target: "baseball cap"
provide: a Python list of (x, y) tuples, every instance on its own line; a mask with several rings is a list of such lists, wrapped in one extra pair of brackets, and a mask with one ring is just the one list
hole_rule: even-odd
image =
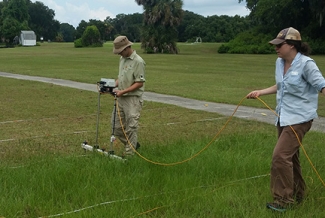
[(277, 45), (282, 43), (286, 40), (288, 40), (301, 41), (301, 37), (299, 31), (293, 28), (294, 27), (291, 27), (284, 29), (279, 32), (276, 38), (268, 42), (273, 45)]

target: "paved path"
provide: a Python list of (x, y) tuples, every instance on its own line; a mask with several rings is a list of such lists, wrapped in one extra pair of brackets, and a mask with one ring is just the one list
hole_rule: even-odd
[[(151, 101), (180, 106), (185, 108), (205, 111), (218, 113), (227, 116), (231, 116), (235, 110), (237, 106), (233, 105), (217, 103), (203, 101), (190, 99), (181, 97), (161, 94), (149, 92), (144, 92), (144, 101)], [(93, 84), (83, 83), (66, 80), (41, 77), (35, 76), (31, 76), (15, 74), (0, 72), (0, 76), (10, 78), (43, 82), (49, 83), (62, 86), (97, 92), (97, 85)], [(234, 116), (239, 118), (255, 120), (258, 121), (268, 123), (273, 125), (275, 116), (269, 109), (264, 109), (242, 106), (240, 106)], [(325, 118), (321, 117), (314, 120), (312, 128), (313, 131), (325, 132)]]

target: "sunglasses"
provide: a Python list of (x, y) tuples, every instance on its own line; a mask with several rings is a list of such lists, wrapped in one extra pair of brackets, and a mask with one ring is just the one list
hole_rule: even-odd
[(284, 44), (288, 44), (285, 42), (282, 43), (274, 46), (277, 48), (281, 48)]

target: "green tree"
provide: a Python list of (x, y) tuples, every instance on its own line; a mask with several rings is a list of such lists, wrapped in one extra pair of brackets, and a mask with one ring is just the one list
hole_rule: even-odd
[(16, 19), (7, 17), (7, 18), (4, 19), (2, 24), (1, 31), (5, 40), (7, 46), (13, 45), (12, 44), (13, 40), (15, 36), (19, 36), (21, 30), (24, 29), (28, 29), (22, 27), (27, 25), (27, 21), (26, 21), (22, 24), (18, 21)]
[[(115, 35), (126, 35), (128, 37), (125, 31), (127, 28), (128, 23), (127, 23), (126, 19), (127, 15), (125, 14), (117, 14), (115, 18), (114, 20), (113, 18), (113, 24), (115, 28)], [(128, 40), (134, 41), (131, 38)], [(114, 37), (115, 39), (115, 36)]]
[(202, 28), (204, 24), (205, 17), (201, 15), (196, 14), (192, 12), (185, 10), (183, 13), (183, 17), (182, 21), (178, 27), (178, 41), (183, 42), (189, 41), (193, 41), (197, 38), (195, 37), (199, 37), (203, 36), (203, 33)]
[(178, 37), (177, 28), (180, 24), (183, 16), (183, 9), (182, 11), (183, 1), (181, 0), (135, 0), (138, 4), (143, 6), (144, 12), (144, 25), (143, 29), (141, 43), (142, 41), (142, 48), (144, 48), (147, 53), (157, 52), (170, 53), (176, 54), (178, 51), (176, 44)]
[(323, 23), (325, 15), (325, 1), (323, 0), (309, 0), (310, 6), (310, 8), (313, 13), (315, 18), (318, 19), (318, 23), (320, 27), (323, 26)]
[(60, 28), (60, 23), (56, 20), (54, 19), (55, 15), (55, 14), (54, 10), (50, 9), (41, 2), (37, 1), (34, 3), (30, 3), (28, 8), (28, 12), (30, 16), (29, 25), (31, 29), (35, 32), (38, 37), (42, 37), (46, 40), (55, 40), (55, 39)]
[(106, 24), (107, 29), (106, 36), (105, 40), (109, 40), (110, 41), (114, 40), (114, 36), (116, 32), (115, 28), (114, 27), (114, 19), (113, 19), (110, 17), (108, 15), (104, 21), (105, 26)]
[(3, 43), (3, 35), (1, 31), (1, 27), (3, 23), (3, 19), (4, 19), (2, 15), (2, 11), (5, 6), (6, 0), (1, 2), (0, 3), (0, 43)]
[[(325, 1), (323, 0), (309, 0), (311, 15), (312, 13), (312, 19), (310, 23), (306, 29), (305, 28), (305, 32), (309, 33), (309, 36), (313, 39), (319, 39), (316, 41), (320, 41), (315, 44), (315, 47), (320, 47), (320, 46), (324, 47), (320, 50), (325, 50), (324, 44), (323, 42), (325, 38), (325, 27), (324, 23), (325, 11)], [(320, 48), (312, 49), (315, 50)]]
[(109, 40), (109, 36), (112, 26), (102, 21), (93, 19), (90, 19), (88, 23), (88, 27), (89, 26), (95, 25), (98, 29), (100, 33), (102, 40)]
[(67, 23), (62, 23), (60, 24), (60, 28), (59, 32), (62, 36), (62, 41), (67, 42), (73, 42), (75, 38), (76, 32), (75, 28), (71, 25)]
[(25, 0), (9, 0), (7, 4), (5, 6), (2, 12), (4, 17), (7, 18), (7, 17), (16, 19), (19, 23), (20, 22), (28, 21), (29, 17), (28, 10), (28, 2)]
[(1, 37), (5, 38), (6, 42), (7, 47), (8, 46), (12, 45), (12, 44), (14, 37), (19, 35), (21, 30), (29, 30), (28, 22), (29, 18), (27, 2), (26, 0), (11, 0), (9, 1), (4, 3), (2, 10), (1, 15), (0, 21), (2, 21), (0, 24), (0, 29)]
[[(269, 0), (246, 0), (246, 6), (251, 12), (249, 16), (254, 25), (256, 26), (259, 32), (275, 34), (279, 32), (282, 29), (290, 26), (294, 27), (299, 30), (303, 29), (309, 25), (312, 19), (309, 1), (305, 0), (283, 0), (279, 1)], [(245, 0), (239, 0), (239, 2), (243, 2)]]
[(219, 16), (215, 15), (206, 17), (188, 11), (184, 11), (184, 17), (181, 24), (178, 28), (179, 37), (179, 41), (187, 42), (193, 42), (198, 38), (196, 37), (201, 37), (203, 42), (227, 42), (232, 39), (237, 35), (242, 32), (250, 28), (248, 17), (241, 17), (237, 15), (232, 17), (225, 15)]
[(141, 35), (141, 30), (143, 19), (143, 15), (139, 13), (135, 13), (130, 15), (122, 14), (118, 14), (112, 23), (115, 26), (114, 31), (114, 38), (118, 35), (123, 35), (127, 36), (129, 40), (134, 42), (139, 41), (140, 41)]
[(76, 30), (76, 38), (81, 38), (88, 25), (88, 23), (86, 21), (82, 20), (81, 21), (77, 27)]
[(76, 37), (79, 38), (80, 38), (88, 26), (96, 26), (100, 33), (101, 37), (101, 39), (105, 41), (110, 40), (111, 40), (113, 36), (112, 37), (111, 33), (114, 28), (110, 22), (111, 22), (111, 19), (108, 17), (103, 21), (92, 19), (91, 19), (87, 22), (83, 20), (80, 22), (76, 29)]
[(102, 44), (100, 33), (98, 29), (95, 25), (91, 25), (93, 26), (88, 26), (84, 32), (81, 38), (83, 47), (101, 47), (103, 46), (103, 42)]
[(239, 3), (246, 1), (246, 6), (251, 12), (249, 16), (248, 15), (251, 28), (247, 30), (247, 33), (255, 40), (240, 46), (238, 42), (247, 39), (246, 35), (237, 36), (236, 39), (227, 45), (222, 46), (223, 52), (230, 52), (234, 53), (247, 52), (259, 53), (264, 52), (268, 52), (268, 48), (260, 49), (267, 44), (268, 40), (276, 35), (280, 30), (291, 26), (299, 30), (302, 36), (303, 40), (308, 42), (311, 47), (314, 54), (323, 54), (325, 50), (325, 45), (324, 41), (325, 37), (325, 25), (323, 25), (325, 10), (325, 0), (281, 0), (277, 1), (271, 0), (239, 0)]
[(60, 32), (59, 32), (56, 37), (55, 40), (57, 42), (64, 42), (63, 34)]

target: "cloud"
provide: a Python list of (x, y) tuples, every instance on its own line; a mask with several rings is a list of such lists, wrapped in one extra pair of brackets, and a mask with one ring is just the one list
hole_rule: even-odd
[(184, 2), (183, 9), (186, 10), (194, 12), (194, 13), (206, 16), (219, 15), (217, 16), (224, 15), (233, 16), (237, 15), (244, 16), (249, 14), (249, 10), (245, 7), (246, 4), (247, 3), (243, 2), (239, 5), (238, 0), (217, 0), (219, 1), (213, 0), (184, 0)]
[[(62, 23), (68, 23), (76, 27), (77, 27), (81, 20), (87, 21), (90, 19), (105, 20), (107, 16), (114, 17), (116, 15), (105, 8), (109, 8), (102, 3), (105, 1), (95, 1), (90, 5), (86, 2), (71, 0), (65, 1), (57, 0), (59, 1), (47, 0), (42, 0), (43, 4), (55, 11), (55, 19)], [(97, 2), (96, 4), (93, 3)]]
[[(115, 15), (103, 7), (100, 7), (92, 8), (86, 3), (84, 3), (79, 5), (75, 5), (70, 3), (66, 3), (66, 8), (69, 8), (69, 11), (65, 11), (65, 13), (61, 16), (67, 18), (72, 21), (75, 25), (78, 21), (79, 24), (81, 20), (83, 20), (87, 21), (91, 19), (101, 20), (105, 20), (107, 16), (113, 17)], [(57, 17), (61, 17), (59, 13)]]

